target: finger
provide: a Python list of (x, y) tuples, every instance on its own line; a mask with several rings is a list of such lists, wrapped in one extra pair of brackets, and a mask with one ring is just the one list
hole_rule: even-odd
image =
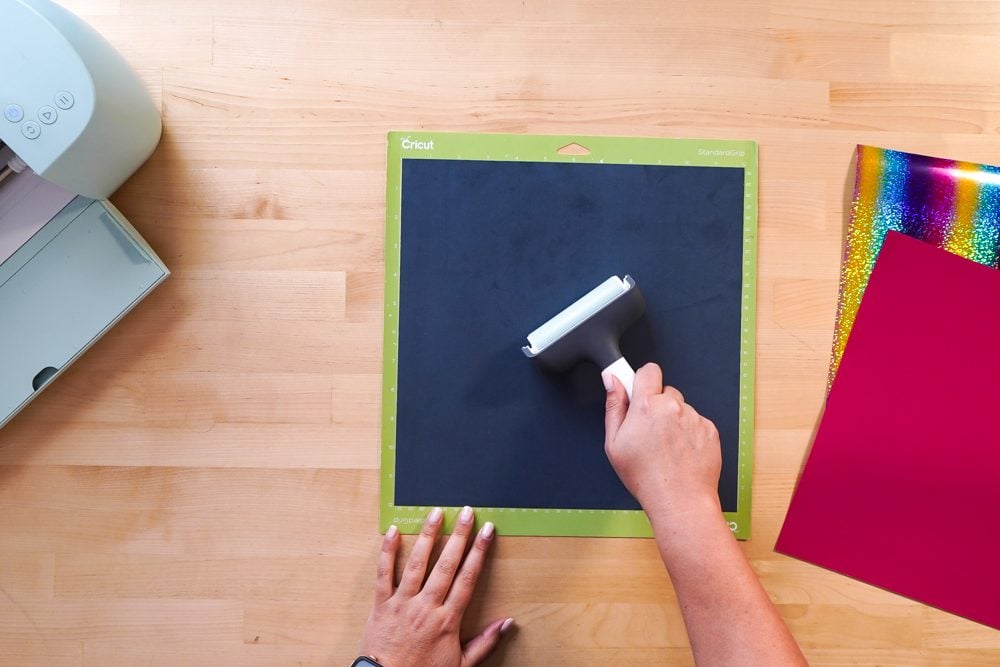
[(463, 647), (462, 667), (468, 667), (478, 665), (490, 655), (499, 643), (502, 636), (508, 632), (514, 622), (512, 618), (498, 619), (489, 625), (477, 635), (468, 641)]
[(466, 506), (460, 513), (454, 530), (447, 542), (424, 587), (423, 594), (427, 596), (438, 605), (445, 599), (460, 565), (473, 523), (473, 511), (471, 507)]
[(703, 424), (703, 428), (704, 428), (709, 439), (714, 442), (719, 442), (719, 434), (716, 425), (710, 420), (704, 417), (701, 417)]
[(392, 596), (393, 592), (395, 562), (400, 542), (398, 529), (395, 525), (391, 525), (384, 536), (377, 559), (375, 593), (375, 600), (376, 604), (384, 602)]
[(670, 386), (665, 386), (662, 391), (663, 395), (677, 402), (678, 404), (682, 405), (686, 404), (684, 398), (680, 391), (674, 387)]
[(633, 388), (632, 399), (634, 403), (638, 397), (644, 397), (662, 393), (663, 389), (663, 383), (662, 372), (659, 366), (654, 363), (647, 363), (636, 372)]
[(475, 587), (484, 565), (486, 555), (495, 537), (495, 529), (492, 522), (487, 522), (476, 537), (469, 553), (466, 557), (445, 600), (445, 605), (450, 607), (460, 614), (464, 612), (470, 601)]
[(620, 428), (626, 416), (628, 407), (628, 397), (625, 389), (619, 380), (609, 373), (603, 373), (602, 378), (608, 391), (606, 401), (605, 425), (606, 433), (606, 443), (612, 441)]
[(397, 592), (407, 596), (414, 596), (419, 592), (425, 575), (429, 559), (442, 523), (442, 512), (441, 508), (435, 508), (429, 514), (415, 543), (401, 579)]

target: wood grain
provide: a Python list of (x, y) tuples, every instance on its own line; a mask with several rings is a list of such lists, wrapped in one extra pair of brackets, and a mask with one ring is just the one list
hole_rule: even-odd
[[(1000, 3), (987, 1), (807, 0), (664, 2), (391, 0), (66, 0), (126, 55), (161, 106), (166, 131), (158, 152), (113, 199), (175, 272), (173, 276), (0, 434), (0, 663), (15, 665), (345, 665), (352, 659), (369, 604), (376, 536), (385, 148), (386, 131), (411, 129), (754, 139), (761, 144), (757, 441), (752, 540), (742, 548), (814, 665), (991, 665), (1000, 663), (1000, 633), (771, 551), (822, 405), (829, 357), (852, 152), (858, 142), (988, 163), (1000, 162)], [(692, 664), (676, 600), (651, 541), (501, 538), (468, 621), (469, 630), (501, 614), (516, 616), (519, 626), (490, 665)]]

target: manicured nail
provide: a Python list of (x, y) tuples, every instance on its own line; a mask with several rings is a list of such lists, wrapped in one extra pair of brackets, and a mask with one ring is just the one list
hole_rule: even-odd
[(507, 618), (500, 627), (500, 634), (506, 634), (514, 623), (514, 618)]
[(483, 526), (481, 530), (481, 536), (485, 539), (489, 539), (493, 537), (494, 532), (495, 528), (493, 523), (488, 521)]
[(459, 517), (459, 521), (463, 523), (468, 523), (472, 520), (473, 516), (473, 511), (471, 507), (465, 506), (461, 511)]
[(385, 535), (386, 539), (392, 540), (396, 537), (398, 533), (398, 529), (396, 525), (391, 525), (387, 530)]
[(606, 391), (612, 391), (614, 388), (614, 382), (613, 377), (610, 373), (602, 372), (601, 377)]
[(443, 513), (441, 508), (437, 507), (432, 510), (427, 517), (427, 521), (432, 524), (440, 522), (442, 518)]

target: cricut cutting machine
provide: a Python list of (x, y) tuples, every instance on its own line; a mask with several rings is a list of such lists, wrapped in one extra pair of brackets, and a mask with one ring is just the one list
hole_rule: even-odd
[(161, 126), (158, 110), (141, 82), (122, 57), (99, 34), (74, 15), (48, 0), (0, 0), (0, 343), (0, 427), (12, 417), (170, 273), (126, 219), (106, 198), (145, 162), (159, 141)]

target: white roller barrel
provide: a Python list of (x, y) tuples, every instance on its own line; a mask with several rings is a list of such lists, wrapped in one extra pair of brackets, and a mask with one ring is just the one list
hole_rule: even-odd
[[(530, 349), (533, 354), (538, 354), (551, 344), (579, 325), (589, 317), (603, 308), (628, 289), (628, 285), (620, 277), (612, 276), (532, 332), (527, 337)], [(631, 382), (625, 386), (631, 394)]]

